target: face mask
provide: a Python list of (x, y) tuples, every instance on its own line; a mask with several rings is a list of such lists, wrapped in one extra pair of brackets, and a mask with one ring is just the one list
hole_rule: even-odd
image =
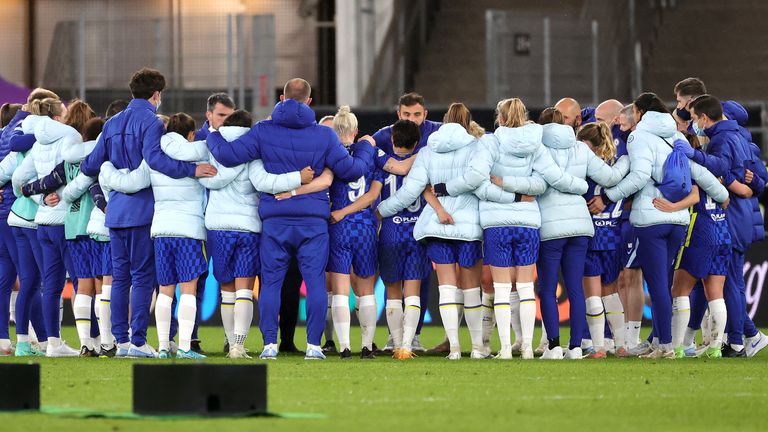
[(682, 108), (677, 108), (676, 111), (677, 116), (682, 120), (687, 121), (691, 120), (691, 116), (690, 112)]
[(698, 136), (705, 136), (704, 129), (705, 128), (700, 127), (697, 122), (692, 122), (692, 126), (695, 134)]
[(158, 99), (156, 107), (156, 109), (159, 109), (161, 105), (161, 99)]

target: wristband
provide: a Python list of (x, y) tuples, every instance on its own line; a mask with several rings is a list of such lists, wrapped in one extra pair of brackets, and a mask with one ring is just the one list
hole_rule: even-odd
[(522, 202), (523, 196), (523, 194), (517, 193), (515, 195), (514, 202), (517, 203)]
[(294, 189), (295, 190), (291, 190), (291, 194), (292, 198), (294, 196), (296, 196), (296, 190)]

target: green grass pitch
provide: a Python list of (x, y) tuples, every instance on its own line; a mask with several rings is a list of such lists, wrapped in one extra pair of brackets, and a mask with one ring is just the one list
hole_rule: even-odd
[[(291, 430), (314, 431), (379, 430), (457, 431), (462, 430), (616, 430), (765, 430), (764, 412), (768, 397), (768, 351), (750, 359), (706, 359), (662, 360), (619, 359), (546, 362), (537, 359), (530, 361), (462, 360), (454, 363), (442, 358), (426, 356), (402, 363), (383, 356), (366, 362), (357, 358), (343, 362), (334, 356), (323, 362), (306, 362), (302, 356), (283, 356), (269, 364), (269, 410), (278, 413), (320, 413), (317, 418), (265, 418), (158, 420), (85, 419), (42, 413), (0, 413), (0, 431), (216, 431), (270, 431)], [(41, 402), (44, 407), (85, 408), (109, 412), (131, 412), (131, 366), (137, 359), (44, 359), (31, 360), (41, 364)], [(220, 353), (223, 337), (220, 328), (202, 328), (203, 347), (215, 355), (208, 362), (225, 363), (231, 362)], [(421, 340), (430, 347), (442, 339), (442, 328), (426, 327)], [(256, 327), (247, 344), (255, 358), (260, 350), (260, 337)], [(77, 338), (73, 327), (64, 330), (64, 338), (76, 345)], [(377, 341), (382, 346), (385, 341), (385, 330), (379, 327)], [(462, 346), (469, 347), (468, 333), (463, 328)], [(30, 361), (5, 357), (0, 362)], [(0, 392), (14, 391), (0, 382)], [(352, 341), (359, 341), (359, 331), (353, 330)], [(301, 329), (297, 335), (297, 343), (304, 337)], [(258, 363), (256, 358), (238, 363)], [(153, 328), (149, 339), (157, 341)]]

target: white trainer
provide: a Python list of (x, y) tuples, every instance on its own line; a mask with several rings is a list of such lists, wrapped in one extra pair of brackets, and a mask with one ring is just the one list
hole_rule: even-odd
[(480, 350), (473, 349), (470, 354), (470, 358), (473, 359), (484, 359), (488, 358), (487, 354)]
[(759, 331), (758, 334), (752, 337), (746, 339), (745, 347), (746, 357), (752, 357), (768, 345), (768, 336)]
[(505, 360), (509, 360), (513, 359), (512, 348), (512, 346), (503, 346), (499, 352), (494, 358), (496, 359)]
[(583, 359), (583, 354), (582, 349), (581, 347), (577, 347), (572, 349), (568, 349), (565, 355), (565, 358), (571, 360), (579, 360)]
[(541, 341), (541, 342), (534, 351), (536, 355), (537, 354), (543, 355), (544, 353), (548, 348), (548, 341), (544, 340)]
[(460, 360), (461, 356), (461, 352), (457, 352), (451, 352), (446, 358), (449, 360)]
[(543, 353), (540, 359), (545, 360), (563, 360), (563, 351), (562, 347), (558, 346), (552, 349), (546, 348)]
[(521, 353), (522, 341), (515, 341), (511, 346), (511, 351), (513, 355), (518, 355)]
[(232, 358), (249, 359), (252, 357), (247, 354), (247, 352), (243, 345), (233, 344), (230, 349), (227, 355), (228, 358)]
[(62, 357), (79, 357), (79, 351), (73, 348), (68, 346), (64, 341), (61, 341), (61, 344), (55, 346), (49, 342), (46, 351), (46, 357), (51, 357), (55, 358)]
[(529, 360), (534, 358), (534, 353), (531, 346), (529, 345), (523, 345), (521, 348), (521, 356), (523, 360)]

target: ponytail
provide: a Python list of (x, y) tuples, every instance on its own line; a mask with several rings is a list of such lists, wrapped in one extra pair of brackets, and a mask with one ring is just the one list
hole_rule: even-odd
[(522, 126), (529, 123), (528, 114), (525, 106), (519, 98), (510, 98), (501, 101), (497, 104), (496, 113), (497, 114), (496, 123), (500, 126), (510, 127), (512, 128)]
[(49, 98), (42, 99), (38, 99), (32, 100), (29, 104), (29, 112), (34, 115), (43, 116), (47, 116), (51, 118), (62, 115), (64, 111), (63, 103), (59, 99)]
[(480, 125), (473, 121), (470, 110), (462, 103), (452, 103), (449, 107), (443, 119), (443, 123), (456, 123), (460, 125), (470, 134), (477, 138), (481, 137), (486, 132)]

